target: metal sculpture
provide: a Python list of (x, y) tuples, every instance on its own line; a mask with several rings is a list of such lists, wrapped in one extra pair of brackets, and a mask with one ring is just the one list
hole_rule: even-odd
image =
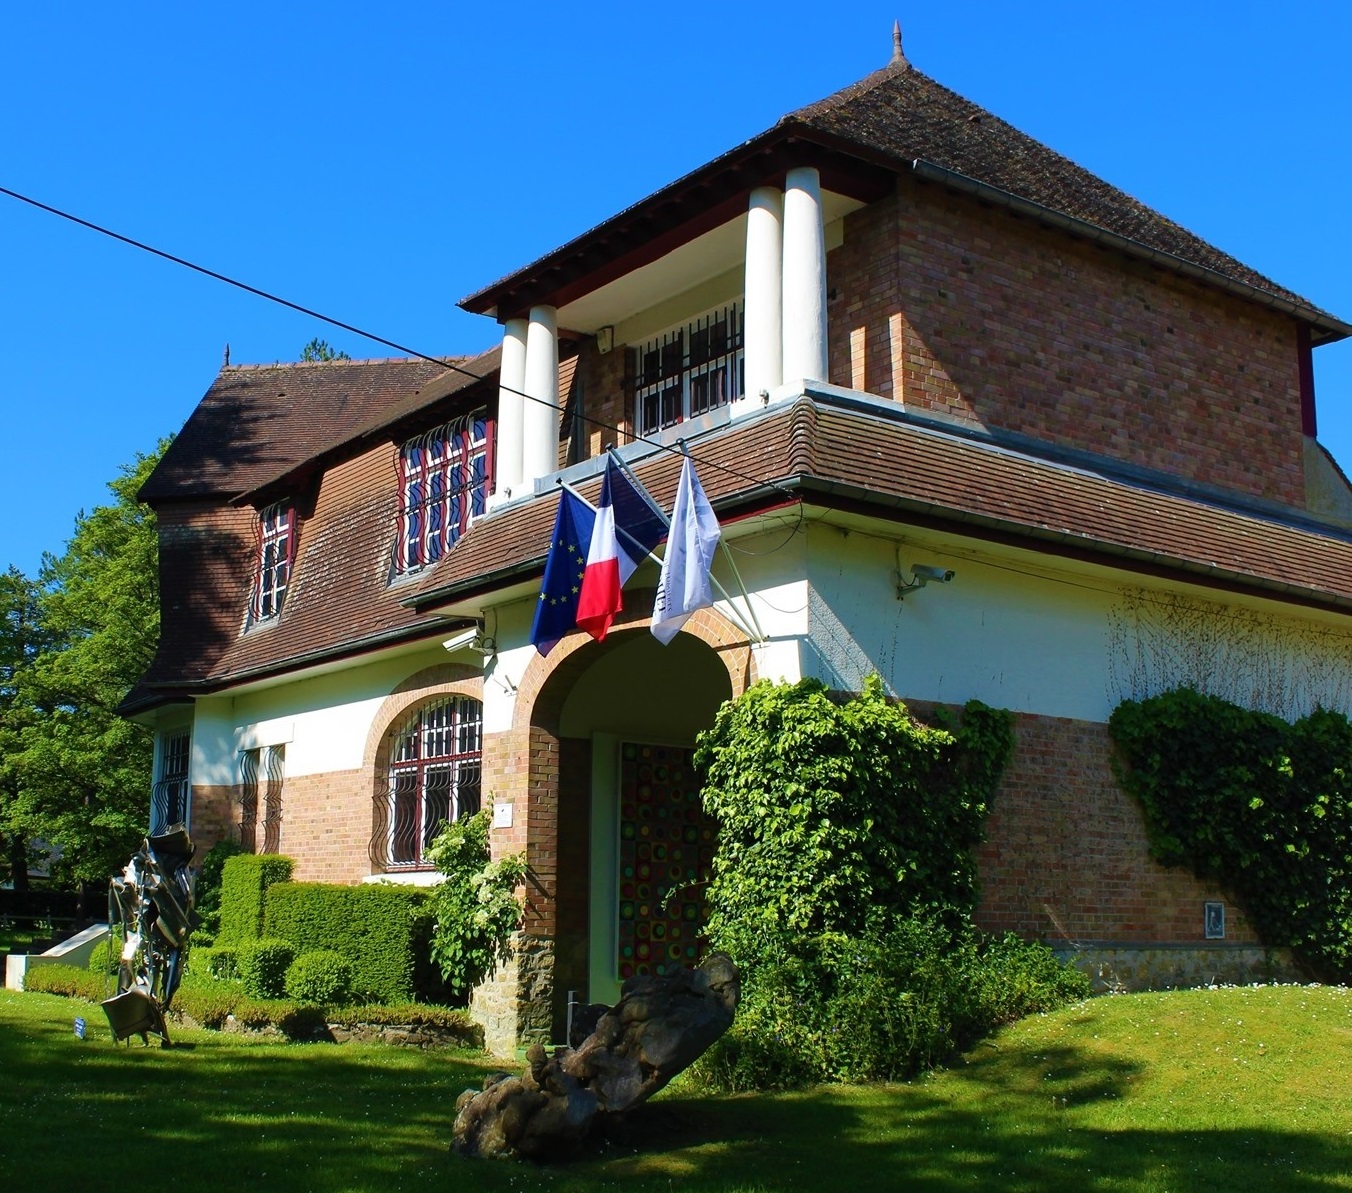
[(163, 1047), (171, 1046), (164, 1017), (181, 977), (188, 935), (192, 928), (193, 884), (189, 866), (196, 849), (182, 823), (169, 826), (163, 833), (147, 837), (119, 876), (112, 880), (109, 896), (109, 927), (123, 926), (123, 945), (117, 973), (117, 993), (102, 1003), (116, 1042), (137, 1034), (148, 1044), (148, 1034), (159, 1035)]

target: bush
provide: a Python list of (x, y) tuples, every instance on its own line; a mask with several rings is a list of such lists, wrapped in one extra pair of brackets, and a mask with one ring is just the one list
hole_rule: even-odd
[(435, 925), (431, 942), (431, 955), (454, 995), (465, 997), (504, 957), (511, 936), (521, 923), (522, 908), (514, 892), (527, 873), (524, 855), (513, 855), (491, 863), (488, 842), (489, 812), (484, 809), (470, 817), (445, 825), (433, 842), (428, 856), (445, 878), (434, 890)]
[(114, 992), (106, 976), (73, 966), (61, 964), (35, 966), (26, 970), (23, 981), (25, 992), (42, 992), (76, 998), (95, 1003), (100, 1002)]
[(269, 887), (266, 904), (266, 934), (292, 942), (299, 956), (322, 949), (346, 956), (353, 968), (353, 994), (360, 999), (377, 1002), (410, 1001), (415, 993), (432, 993), (427, 983), (419, 980), (418, 959), (429, 955), (431, 928), (428, 890), (391, 884), (364, 884), (357, 886), (283, 882)]
[(353, 977), (353, 966), (340, 954), (330, 950), (318, 950), (299, 955), (287, 970), (284, 984), (287, 997), (298, 1002), (327, 1006), (344, 1004), (350, 999)]
[(273, 884), (289, 880), (293, 867), (292, 859), (276, 855), (239, 854), (225, 859), (222, 874), (220, 930), (216, 939), (221, 943), (238, 943), (259, 938), (263, 934), (266, 893)]
[(886, 924), (918, 913), (955, 928), (967, 920), (975, 903), (974, 847), (984, 838), (984, 823), (997, 781), (1012, 750), (1012, 717), (974, 701), (966, 706), (959, 728), (931, 728), (914, 720), (903, 705), (889, 700), (875, 675), (856, 699), (838, 700), (816, 679), (789, 685), (760, 682), (720, 709), (713, 728), (701, 734), (694, 762), (704, 774), (703, 804), (719, 823), (710, 894), (709, 940), (746, 968), (765, 950), (774, 956), (788, 940), (838, 933), (857, 939), (875, 920)]
[(220, 930), (223, 871), (228, 859), (245, 852), (242, 846), (235, 841), (227, 839), (219, 842), (210, 849), (203, 859), (198, 870), (194, 886), (194, 904), (201, 928), (214, 937)]
[(86, 967), (90, 972), (105, 975), (116, 973), (119, 966), (123, 941), (121, 935), (121, 928), (113, 929), (108, 938), (97, 943), (92, 950)]
[(189, 950), (187, 971), (189, 974), (226, 981), (239, 980), (238, 957), (238, 949), (230, 946), (195, 946)]
[(443, 1028), (463, 1033), (467, 1038), (482, 1037), (482, 1029), (473, 1021), (465, 1010), (423, 1003), (408, 1003), (393, 1005), (366, 1005), (331, 1008), (328, 1013), (330, 1023), (352, 1026), (359, 1024), (407, 1026), (417, 1027), (426, 1026)]
[(1250, 916), (1266, 946), (1290, 946), (1308, 969), (1323, 981), (1352, 980), (1352, 724), (1345, 715), (1319, 708), (1292, 724), (1189, 689), (1180, 689), (1141, 701), (1125, 701), (1115, 709), (1108, 723), (1119, 752), (1118, 779), (1143, 807), (1153, 855), (1165, 865), (1184, 865), (1204, 880), (1223, 883)]
[(215, 981), (190, 974), (179, 987), (174, 999), (174, 1010), (205, 1027), (219, 1029), (224, 1026), (235, 1006), (244, 996), (242, 989), (237, 983)]
[(239, 946), (237, 956), (238, 971), (244, 994), (252, 999), (277, 999), (283, 996), (286, 973), (295, 957), (295, 948), (289, 941), (266, 937), (243, 943)]
[(1084, 975), (1058, 962), (1047, 948), (1011, 937), (989, 938), (968, 927), (954, 931), (935, 921), (917, 918), (854, 940), (836, 934), (812, 938), (761, 962), (748, 976), (734, 1026), (697, 1064), (697, 1075), (715, 1088), (731, 1091), (795, 1087), (822, 1081), (901, 1080), (951, 1059), (1001, 1024), (1087, 997), (1090, 983)]

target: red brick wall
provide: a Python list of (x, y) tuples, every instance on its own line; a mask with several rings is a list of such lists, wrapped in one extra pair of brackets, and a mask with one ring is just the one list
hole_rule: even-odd
[(373, 825), (371, 781), (362, 770), (285, 777), (282, 796), (282, 822), (278, 852), (295, 860), (294, 880), (339, 883), (356, 883), (371, 872), (368, 847)]
[(1150, 859), (1144, 822), (1138, 806), (1118, 785), (1111, 771), (1111, 740), (1106, 725), (1023, 714), (1017, 715), (1015, 752), (996, 796), (987, 826), (988, 840), (977, 852), (982, 889), (976, 920), (985, 929), (1041, 939), (1056, 947), (1072, 941), (1163, 942), (1203, 944), (1203, 903), (1209, 899), (1226, 901), (1226, 941), (1252, 944), (1258, 939), (1240, 911), (1219, 890), (1181, 869), (1162, 867)]
[(239, 791), (235, 786), (211, 785), (194, 785), (191, 790), (189, 830), (196, 850), (195, 860), (198, 865), (209, 850), (222, 840), (238, 841)]
[(901, 184), (897, 194), (847, 217), (845, 243), (828, 255), (830, 380), (841, 385), (856, 385), (861, 364), (867, 391), (988, 428), (1000, 428), (1294, 505), (1304, 503), (1297, 324), (1284, 316), (932, 186)]

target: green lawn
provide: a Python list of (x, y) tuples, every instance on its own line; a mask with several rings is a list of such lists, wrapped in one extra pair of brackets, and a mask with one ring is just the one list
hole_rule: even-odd
[[(7, 1186), (28, 1191), (163, 1188), (180, 1181), (218, 1193), (239, 1190), (636, 1190), (924, 1189), (929, 1190), (1352, 1190), (1352, 992), (1342, 988), (1283, 987), (1194, 991), (1104, 998), (1018, 1024), (977, 1049), (965, 1065), (909, 1085), (819, 1089), (804, 1094), (719, 1098), (684, 1089), (669, 1091), (626, 1123), (598, 1159), (548, 1167), (460, 1160), (447, 1152), (454, 1099), (485, 1067), (464, 1054), (346, 1045), (291, 1045), (181, 1029), (182, 1048), (114, 1047), (99, 1008), (51, 996), (0, 992), (0, 1171)], [(71, 1031), (76, 1013), (89, 1020), (89, 1038), (80, 1042)]]

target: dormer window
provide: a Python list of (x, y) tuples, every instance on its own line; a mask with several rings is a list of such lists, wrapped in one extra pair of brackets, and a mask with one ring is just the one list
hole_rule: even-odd
[(653, 338), (635, 350), (635, 420), (639, 435), (647, 435), (725, 405), (744, 392), (743, 316), (740, 302), (714, 309)]
[(257, 560), (251, 605), (252, 620), (256, 622), (273, 618), (280, 613), (289, 581), (295, 538), (295, 508), (285, 503), (277, 503), (264, 508), (259, 515)]
[(474, 518), (484, 513), (492, 482), (492, 422), (484, 409), (441, 426), (405, 443), (399, 450), (400, 502), (397, 520), (396, 571), (412, 572), (442, 558), (468, 528)]

